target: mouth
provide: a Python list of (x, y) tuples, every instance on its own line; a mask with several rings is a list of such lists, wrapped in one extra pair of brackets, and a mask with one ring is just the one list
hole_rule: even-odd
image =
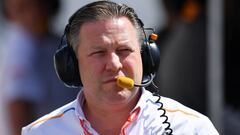
[(117, 77), (113, 77), (115, 78), (106, 79), (108, 80), (103, 81), (104, 85), (106, 83), (116, 83), (117, 81)]

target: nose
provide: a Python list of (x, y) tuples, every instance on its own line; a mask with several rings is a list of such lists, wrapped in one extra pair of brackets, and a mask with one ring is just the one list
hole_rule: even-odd
[(118, 71), (122, 68), (122, 64), (120, 60), (120, 57), (115, 53), (110, 53), (107, 58), (106, 66), (106, 70), (109, 71)]

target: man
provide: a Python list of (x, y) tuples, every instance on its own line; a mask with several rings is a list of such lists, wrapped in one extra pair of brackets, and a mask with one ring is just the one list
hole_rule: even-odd
[[(41, 135), (39, 134), (50, 135), (54, 134), (61, 135), (77, 135), (81, 134), (86, 135), (115, 135), (119, 134), (123, 135), (128, 134), (132, 135), (169, 134), (192, 134), (217, 135), (218, 133), (207, 117), (191, 109), (186, 107), (171, 99), (158, 96), (149, 92), (142, 87), (136, 87), (141, 85), (143, 76), (147, 73), (142, 57), (146, 50), (141, 50), (141, 45), (144, 40), (140, 40), (143, 34), (143, 26), (133, 9), (125, 5), (118, 4), (108, 1), (97, 1), (89, 4), (80, 9), (69, 19), (69, 23), (66, 27), (65, 32), (68, 42), (67, 46), (61, 48), (55, 57), (56, 67), (58, 75), (66, 84), (74, 86), (81, 85), (83, 86), (76, 100), (66, 105), (43, 117), (22, 129), (22, 135)], [(62, 56), (62, 51), (69, 51), (69, 53), (63, 57), (63, 61), (72, 54), (70, 48), (73, 48), (80, 76), (80, 81), (70, 82), (69, 76), (61, 75), (62, 67), (59, 68), (58, 58), (59, 52)], [(135, 87), (126, 87), (122, 85), (117, 84), (119, 77), (128, 77), (134, 80)], [(68, 61), (74, 61), (74, 59), (68, 59)], [(76, 75), (73, 78), (79, 79)], [(70, 67), (69, 64), (65, 64)]]

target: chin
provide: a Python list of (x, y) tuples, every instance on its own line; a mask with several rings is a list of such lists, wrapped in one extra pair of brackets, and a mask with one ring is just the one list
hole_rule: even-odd
[(131, 100), (136, 93), (136, 89), (134, 89), (134, 88), (130, 90), (128, 89), (124, 89), (120, 87), (115, 84), (110, 84), (112, 85), (105, 85), (102, 90), (105, 92), (102, 94), (106, 95), (103, 97), (106, 99), (103, 99), (111, 104), (117, 104), (129, 102), (129, 100)]
[(117, 102), (121, 103), (119, 102), (125, 102), (130, 98), (132, 94), (130, 90), (126, 89), (124, 89), (117, 87), (119, 88), (113, 89), (108, 91), (107, 96), (108, 100), (113, 103), (119, 103)]

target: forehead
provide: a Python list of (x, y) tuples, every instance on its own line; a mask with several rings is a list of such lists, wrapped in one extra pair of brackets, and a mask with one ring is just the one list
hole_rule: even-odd
[(109, 34), (107, 33), (122, 32), (132, 33), (136, 34), (136, 30), (134, 26), (127, 17), (116, 17), (114, 18), (106, 18), (101, 20), (97, 20), (84, 23), (81, 28), (80, 31), (80, 37), (81, 37), (85, 34), (92, 34), (92, 36), (96, 36), (103, 33)]

